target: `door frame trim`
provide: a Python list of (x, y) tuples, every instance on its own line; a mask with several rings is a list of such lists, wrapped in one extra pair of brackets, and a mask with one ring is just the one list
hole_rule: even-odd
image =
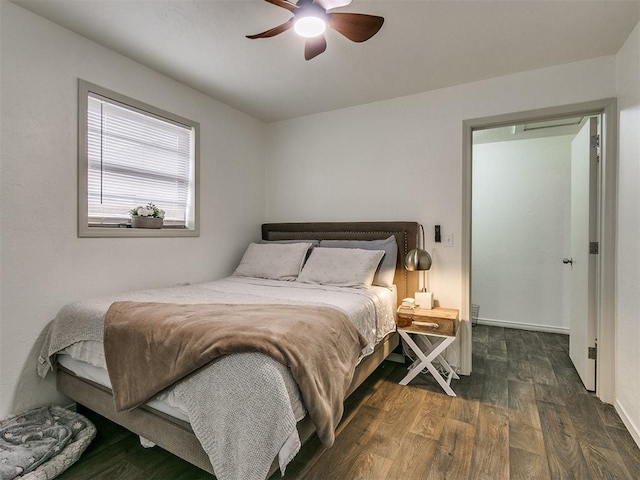
[[(617, 194), (617, 179), (618, 165), (617, 150), (618, 128), (618, 111), (616, 98), (607, 98), (598, 100), (473, 119), (463, 120), (462, 211), (462, 293), (461, 312), (462, 318), (470, 318), (471, 291), (472, 191), (472, 130), (500, 127), (516, 123), (526, 123), (580, 115), (601, 115), (602, 120), (601, 135), (601, 166), (599, 182), (597, 233), (600, 248), (597, 263), (596, 273), (598, 361), (596, 367), (596, 394), (602, 401), (612, 404), (615, 400), (615, 350), (616, 328), (615, 303), (615, 279)], [(461, 349), (461, 373), (470, 374), (472, 369), (472, 352), (471, 335), (467, 335)]]

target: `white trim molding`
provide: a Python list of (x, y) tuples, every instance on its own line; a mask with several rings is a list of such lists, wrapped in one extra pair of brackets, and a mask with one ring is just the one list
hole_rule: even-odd
[[(462, 292), (461, 319), (469, 318), (469, 309), (471, 289), (471, 257), (472, 233), (471, 229), (472, 199), (472, 134), (474, 130), (492, 128), (523, 123), (587, 115), (602, 115), (602, 129), (601, 172), (598, 203), (598, 231), (599, 249), (597, 273), (597, 322), (598, 358), (596, 370), (596, 394), (603, 402), (611, 404), (615, 403), (615, 342), (617, 327), (615, 313), (615, 291), (617, 191), (617, 179), (618, 163), (617, 152), (618, 130), (618, 110), (616, 97), (587, 102), (466, 120), (463, 121), (462, 198), (462, 237), (461, 242), (462, 254)], [(471, 338), (465, 338), (464, 331), (461, 340), (461, 368), (463, 373), (471, 370)]]
[(634, 423), (630, 418), (623, 406), (620, 404), (619, 400), (615, 400), (614, 407), (627, 429), (640, 449), (640, 429)]
[(500, 327), (525, 330), (569, 335), (569, 328), (549, 325), (532, 324), (528, 323), (494, 319), (478, 318), (478, 324), (483, 325)]

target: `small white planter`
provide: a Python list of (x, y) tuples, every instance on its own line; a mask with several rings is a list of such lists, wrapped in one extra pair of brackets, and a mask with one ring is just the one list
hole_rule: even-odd
[(157, 229), (161, 229), (163, 225), (163, 219), (158, 217), (151, 217), (135, 216), (131, 216), (131, 222), (132, 228), (140, 228)]

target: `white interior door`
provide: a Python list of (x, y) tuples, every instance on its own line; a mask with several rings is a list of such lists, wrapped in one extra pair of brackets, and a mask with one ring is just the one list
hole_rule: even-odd
[(589, 118), (576, 136), (572, 143), (571, 186), (571, 263), (567, 263), (571, 270), (571, 308), (570, 331), (570, 357), (587, 390), (595, 391), (595, 372), (596, 360), (589, 358), (588, 349), (595, 346), (596, 334), (596, 255), (590, 253), (590, 242), (596, 242), (596, 225), (597, 175), (598, 169), (596, 144), (593, 139), (597, 136), (597, 118)]

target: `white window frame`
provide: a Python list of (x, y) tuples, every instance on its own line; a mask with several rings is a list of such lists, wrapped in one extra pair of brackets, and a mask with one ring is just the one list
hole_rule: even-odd
[[(79, 78), (78, 118), (78, 237), (190, 237), (199, 236), (199, 192), (200, 174), (199, 149), (200, 127), (198, 123), (104, 88)], [(194, 146), (193, 173), (194, 179), (192, 187), (193, 202), (187, 213), (186, 228), (164, 228), (160, 229), (126, 228), (103, 226), (89, 226), (88, 210), (88, 98), (90, 93), (95, 94), (121, 104), (126, 107), (140, 110), (153, 116), (192, 128), (194, 132)]]

